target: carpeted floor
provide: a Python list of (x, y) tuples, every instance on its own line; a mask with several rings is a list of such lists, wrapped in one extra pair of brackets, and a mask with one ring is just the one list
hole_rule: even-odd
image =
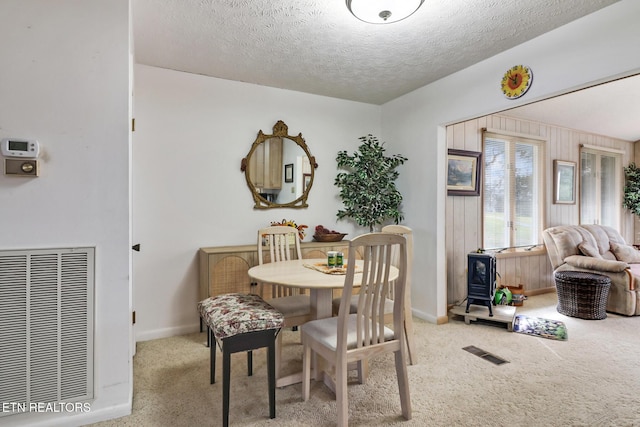
[[(413, 411), (413, 420), (405, 421), (401, 416), (395, 373), (391, 355), (371, 360), (369, 381), (363, 385), (353, 382), (349, 387), (350, 424), (364, 426), (396, 425), (401, 426), (640, 426), (640, 317), (631, 318), (610, 314), (603, 320), (584, 320), (561, 315), (555, 310), (556, 294), (546, 294), (529, 298), (516, 313), (564, 321), (568, 331), (568, 341), (558, 341), (508, 332), (504, 325), (496, 326), (484, 323), (467, 325), (461, 318), (451, 319), (448, 324), (438, 326), (415, 319), (419, 364), (408, 367)], [(134, 390), (133, 411), (130, 416), (96, 424), (96, 427), (129, 426), (193, 426), (221, 424), (221, 371), (217, 372), (217, 384), (209, 385), (209, 349), (205, 347), (206, 335), (197, 333), (139, 343), (134, 361)], [(269, 420), (265, 363), (266, 353), (262, 349), (254, 355), (254, 376), (246, 377), (246, 357), (244, 353), (232, 355), (231, 405), (230, 424), (249, 426), (335, 426), (336, 410), (334, 396), (323, 384), (312, 383), (310, 400), (303, 403), (299, 384), (276, 390), (277, 419)], [(284, 355), (289, 359), (287, 369), (300, 370), (301, 346), (296, 342), (299, 333), (286, 331)], [(510, 362), (497, 365), (461, 349), (467, 346), (475, 346)]]

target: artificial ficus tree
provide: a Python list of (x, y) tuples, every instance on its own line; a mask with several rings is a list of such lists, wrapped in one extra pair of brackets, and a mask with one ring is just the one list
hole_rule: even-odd
[(623, 203), (623, 207), (629, 209), (634, 214), (640, 216), (640, 170), (634, 163), (630, 163), (629, 166), (624, 168), (624, 170), (626, 177), (626, 183), (624, 188)]
[(345, 151), (340, 151), (336, 159), (338, 167), (346, 171), (337, 174), (334, 184), (340, 188), (340, 194), (344, 207), (337, 212), (338, 219), (351, 218), (359, 225), (374, 230), (374, 226), (381, 224), (388, 219), (393, 219), (397, 225), (403, 217), (400, 207), (402, 200), (402, 194), (396, 189), (395, 181), (399, 174), (397, 168), (408, 159), (398, 154), (386, 157), (384, 144), (379, 142), (377, 138), (370, 134), (359, 138), (362, 143), (351, 156)]

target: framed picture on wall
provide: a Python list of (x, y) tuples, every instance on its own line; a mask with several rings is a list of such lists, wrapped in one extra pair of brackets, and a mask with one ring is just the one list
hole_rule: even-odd
[(293, 176), (293, 170), (294, 166), (292, 162), (291, 164), (286, 164), (285, 167), (285, 183), (290, 183), (294, 181)]
[(554, 160), (553, 166), (554, 172), (554, 195), (553, 204), (576, 204), (576, 163), (570, 161)]
[(482, 157), (482, 153), (455, 149), (449, 149), (447, 161), (447, 194), (454, 196), (480, 196), (480, 191), (481, 171), (482, 165), (481, 161)]

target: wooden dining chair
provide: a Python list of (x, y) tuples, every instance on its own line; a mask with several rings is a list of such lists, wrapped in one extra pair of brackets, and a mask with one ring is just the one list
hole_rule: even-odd
[[(356, 313), (351, 313), (351, 303), (354, 292), (355, 263), (348, 263), (343, 292), (338, 316), (310, 321), (301, 326), (301, 334), (303, 346), (303, 379), (302, 390), (303, 400), (308, 400), (310, 393), (311, 367), (312, 353), (322, 358), (335, 373), (335, 389), (338, 418), (338, 426), (348, 426), (347, 368), (349, 363), (355, 363), (389, 352), (394, 353), (401, 408), (403, 416), (407, 420), (411, 418), (411, 406), (406, 361), (405, 335), (403, 331), (407, 267), (406, 237), (391, 233), (370, 233), (354, 238), (349, 245), (349, 259), (354, 259), (357, 248), (362, 249), (363, 257), (361, 280), (356, 282), (360, 289)], [(385, 314), (384, 306), (390, 287), (394, 287), (393, 314), (393, 323), (385, 326)], [(399, 252), (398, 275), (394, 281), (390, 271), (394, 249)], [(321, 375), (316, 368), (316, 379), (321, 379)]]
[[(287, 226), (272, 226), (258, 230), (258, 239), (257, 243), (258, 261), (260, 265), (267, 262), (278, 262), (295, 259), (302, 259), (299, 238), (297, 229)], [(285, 321), (284, 328), (298, 327), (311, 319), (311, 306), (310, 295), (303, 293), (300, 289), (270, 284), (260, 284), (260, 295), (284, 315)], [(291, 379), (287, 377), (281, 377), (282, 334), (278, 334), (276, 345), (276, 377), (278, 381), (278, 386), (290, 383)], [(300, 373), (292, 374), (300, 379)]]
[[(407, 266), (405, 300), (404, 326), (403, 328), (408, 349), (408, 361), (411, 366), (417, 364), (417, 354), (415, 346), (411, 305), (411, 296), (413, 253), (413, 233), (411, 228), (403, 225), (387, 225), (380, 230), (384, 232), (403, 235), (407, 241), (406, 245), (407, 255)], [(393, 300), (395, 296), (393, 293), (393, 287), (391, 287), (389, 295), (387, 295), (385, 306), (385, 319), (387, 323), (392, 322), (393, 314)], [(335, 297), (332, 302), (333, 315), (337, 315), (341, 299)], [(358, 295), (353, 295), (351, 303), (351, 312), (355, 313), (358, 302)], [(393, 265), (397, 265), (399, 258), (399, 254), (395, 252), (392, 256)]]
[[(413, 323), (411, 303), (411, 296), (412, 276), (414, 252), (413, 245), (413, 232), (411, 228), (403, 225), (386, 225), (381, 230), (382, 232), (398, 234), (404, 236), (406, 240), (407, 263), (406, 282), (406, 289), (404, 295), (405, 300), (404, 307), (404, 322), (403, 326), (408, 352), (408, 358), (409, 364), (413, 365), (417, 364), (417, 352), (415, 348), (414, 330)], [(392, 310), (388, 309), (386, 315), (387, 321), (391, 321), (392, 315)], [(393, 256), (395, 265), (400, 256), (396, 252)], [(394, 299), (395, 296), (392, 291), (389, 296), (389, 299)], [(391, 308), (393, 305), (388, 302), (386, 307)]]

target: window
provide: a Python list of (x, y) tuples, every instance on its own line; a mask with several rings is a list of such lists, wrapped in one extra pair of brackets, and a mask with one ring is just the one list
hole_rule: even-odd
[(544, 175), (543, 171), (544, 149), (543, 142), (528, 139), (485, 132), (483, 153), (484, 163), (483, 198), (483, 247), (489, 249), (539, 245), (543, 226), (544, 198)]
[(580, 174), (580, 222), (584, 224), (594, 224), (607, 225), (619, 230), (622, 200), (621, 154), (616, 152), (602, 151), (596, 149), (583, 147), (581, 151)]

